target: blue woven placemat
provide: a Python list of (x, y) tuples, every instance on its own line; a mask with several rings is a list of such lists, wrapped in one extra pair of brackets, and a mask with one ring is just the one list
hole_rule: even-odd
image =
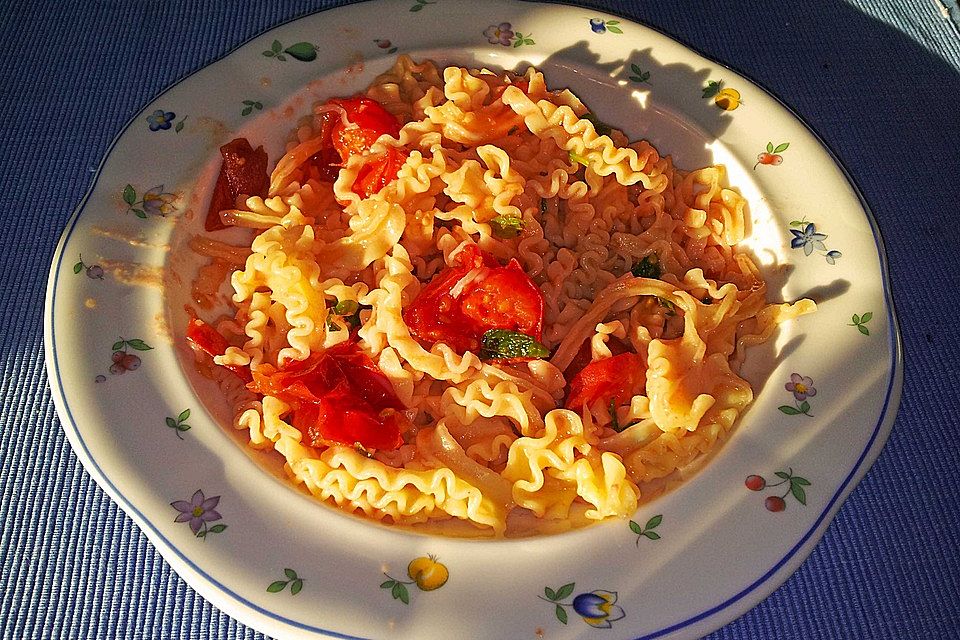
[[(756, 80), (796, 109), (830, 144), (864, 192), (885, 237), (906, 354), (905, 388), (899, 416), (886, 448), (802, 568), (763, 603), (710, 638), (960, 638), (960, 510), (956, 498), (960, 460), (960, 335), (956, 319), (960, 301), (960, 150), (960, 33), (956, 0), (753, 1), (717, 0), (709, 3), (663, 0), (659, 2), (583, 2), (654, 26)], [(67, 443), (52, 405), (43, 363), (42, 316), (47, 269), (60, 232), (86, 190), (109, 143), (128, 118), (160, 90), (273, 24), (342, 2), (62, 2), (44, 0), (16, 5), (5, 2), (0, 13), (0, 216), (0, 355), (2, 359), (0, 436), (0, 637), (10, 638), (262, 638), (207, 603), (175, 575), (141, 533), (84, 472)]]

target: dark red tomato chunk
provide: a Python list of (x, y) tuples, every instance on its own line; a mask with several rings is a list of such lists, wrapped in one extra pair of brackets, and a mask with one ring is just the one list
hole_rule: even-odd
[(619, 405), (625, 403), (636, 393), (642, 389), (645, 382), (645, 372), (642, 358), (634, 352), (627, 352), (590, 363), (574, 376), (569, 385), (569, 391), (565, 406), (570, 409), (579, 410), (585, 405), (590, 406), (601, 399), (606, 403), (612, 400)]
[[(212, 327), (203, 321), (194, 317), (189, 321), (186, 332), (186, 338), (188, 343), (194, 351), (203, 353), (211, 357), (225, 354), (229, 345), (226, 339)], [(223, 365), (247, 383), (252, 379), (249, 368), (235, 365)]]
[[(571, 379), (592, 362), (592, 351), (590, 341), (586, 339), (578, 351), (574, 358), (565, 370), (564, 374), (567, 379)], [(610, 335), (606, 344), (613, 355), (618, 355), (630, 351), (629, 345), (613, 335)]]
[(246, 138), (236, 138), (220, 148), (222, 162), (220, 171), (205, 222), (205, 228), (208, 232), (226, 228), (219, 216), (220, 211), (234, 208), (236, 199), (241, 194), (266, 197), (269, 186), (269, 177), (267, 169), (267, 155), (262, 146), (254, 150)]
[(406, 408), (396, 395), (390, 382), (369, 356), (362, 352), (355, 342), (349, 341), (335, 346), (320, 354), (277, 370), (264, 366), (255, 371), (251, 390), (280, 398), (294, 407), (290, 423), (300, 430), (313, 447), (333, 442), (352, 445), (358, 443), (368, 449), (395, 449), (402, 444), (401, 431), (405, 418), (397, 412)]
[[(502, 267), (493, 257), (474, 246), (467, 246), (457, 255), (458, 265), (444, 269), (426, 286), (404, 312), (403, 317), (413, 336), (428, 347), (437, 342), (444, 342), (457, 352), (473, 351), (478, 353), (483, 334), (492, 329), (503, 329), (522, 333), (540, 341), (542, 330), (544, 301), (541, 292), (515, 259)], [(477, 278), (455, 291), (460, 281), (475, 269), (483, 269)]]

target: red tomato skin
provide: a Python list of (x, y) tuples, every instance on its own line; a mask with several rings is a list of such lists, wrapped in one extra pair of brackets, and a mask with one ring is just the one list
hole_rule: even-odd
[(401, 420), (396, 412), (406, 408), (396, 395), (390, 382), (368, 355), (361, 351), (355, 342), (347, 341), (303, 361), (292, 362), (280, 370), (262, 367), (254, 373), (254, 382), (247, 387), (259, 393), (276, 396), (293, 406), (290, 423), (300, 430), (313, 447), (332, 442), (351, 445), (358, 443), (368, 449), (394, 449), (402, 445)]
[(629, 400), (641, 387), (645, 381), (645, 373), (642, 358), (632, 351), (593, 362), (584, 367), (570, 382), (568, 395), (565, 405), (568, 409), (579, 410), (585, 405), (590, 406), (602, 399), (607, 403), (612, 399), (619, 405)]
[(384, 155), (377, 159), (367, 162), (358, 173), (353, 184), (352, 191), (358, 195), (365, 198), (378, 192), (389, 183), (397, 178), (400, 169), (406, 160), (407, 154), (394, 147), (389, 147)]
[[(516, 260), (503, 267), (489, 254), (470, 244), (456, 256), (458, 264), (443, 270), (425, 287), (403, 313), (404, 320), (414, 337), (427, 347), (436, 342), (443, 342), (458, 352), (479, 351), (481, 338), (486, 331), (492, 329), (506, 329), (522, 332), (538, 340), (541, 338), (544, 301), (541, 293)], [(490, 271), (483, 280), (468, 284), (459, 297), (454, 298), (449, 291), (473, 269), (485, 267)]]
[(262, 146), (254, 150), (246, 138), (237, 138), (220, 147), (222, 162), (214, 192), (205, 221), (205, 231), (214, 231), (226, 228), (219, 216), (221, 210), (233, 208), (237, 197), (241, 194), (252, 196), (266, 196), (269, 186), (269, 177), (267, 169), (267, 155)]
[[(192, 317), (188, 323), (185, 336), (189, 345), (196, 351), (203, 352), (211, 357), (224, 354), (229, 345), (225, 338), (211, 326), (196, 317)], [(250, 370), (246, 367), (234, 365), (222, 365), (248, 383), (251, 379)]]
[(346, 111), (347, 119), (357, 127), (348, 127), (338, 120), (332, 130), (332, 143), (344, 163), (353, 155), (365, 153), (382, 134), (389, 134), (395, 138), (399, 133), (400, 125), (397, 119), (374, 100), (363, 96), (349, 98), (331, 99), (330, 103), (341, 106)]

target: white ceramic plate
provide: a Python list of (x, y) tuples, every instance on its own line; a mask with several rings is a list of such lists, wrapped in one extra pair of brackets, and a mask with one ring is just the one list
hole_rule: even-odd
[[(210, 601), (245, 623), (276, 637), (514, 637), (581, 638), (605, 626), (604, 638), (698, 637), (739, 616), (767, 595), (799, 566), (886, 440), (899, 401), (902, 366), (879, 234), (860, 197), (821, 141), (781, 104), (746, 79), (648, 28), (585, 8), (524, 3), (401, 0), (355, 5), (307, 16), (271, 30), (167, 90), (129, 122), (112, 146), (90, 190), (61, 238), (50, 274), (45, 322), (47, 363), (57, 408), (69, 440), (88, 471), (137, 523), (178, 573)], [(602, 119), (651, 142), (685, 168), (720, 162), (750, 203), (753, 248), (771, 284), (771, 298), (815, 297), (820, 311), (784, 327), (774, 340), (750, 354), (744, 371), (758, 395), (728, 444), (689, 482), (623, 520), (546, 538), (489, 542), (422, 536), (378, 526), (327, 507), (294, 489), (224, 429), (215, 391), (184, 367), (166, 326), (182, 329), (189, 262), (177, 248), (200, 226), (218, 165), (216, 147), (239, 134), (264, 144), (274, 160), (295, 120), (317, 99), (355, 93), (391, 64), (397, 52), (468, 66), (543, 69), (551, 87), (571, 87)], [(441, 589), (425, 590), (408, 576), (408, 563), (433, 554), (450, 576)], [(744, 486), (754, 474), (765, 481), (759, 492)]]

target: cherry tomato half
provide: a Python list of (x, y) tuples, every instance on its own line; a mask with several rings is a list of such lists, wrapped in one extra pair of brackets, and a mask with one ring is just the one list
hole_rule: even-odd
[[(186, 338), (189, 345), (196, 351), (206, 354), (211, 357), (225, 354), (229, 345), (226, 339), (212, 327), (200, 319), (192, 317), (187, 326)], [(250, 368), (236, 365), (223, 365), (248, 383), (251, 379)]]
[(304, 361), (293, 362), (279, 370), (264, 366), (255, 371), (253, 382), (247, 386), (258, 393), (272, 395), (285, 401), (294, 408), (290, 422), (303, 433), (313, 447), (332, 442), (350, 444), (358, 443), (368, 449), (395, 449), (402, 444), (401, 429), (404, 418), (397, 412), (406, 408), (396, 395), (390, 382), (369, 356), (362, 352), (355, 342), (346, 341)]
[[(541, 292), (515, 259), (503, 267), (491, 256), (474, 246), (467, 246), (457, 255), (458, 265), (444, 269), (426, 286), (404, 312), (403, 317), (413, 336), (427, 347), (436, 342), (444, 342), (457, 352), (478, 351), (483, 334), (490, 329), (504, 329), (525, 334), (537, 340), (541, 339), (544, 302)], [(463, 278), (476, 268), (485, 268), (486, 272), (468, 284), (455, 297), (452, 291)]]
[(601, 399), (608, 403), (612, 398), (617, 405), (627, 402), (633, 395), (641, 390), (645, 380), (645, 374), (642, 357), (632, 352), (627, 352), (590, 363), (574, 376), (569, 385), (569, 391), (565, 406), (570, 409), (580, 410), (584, 404), (589, 406)]

